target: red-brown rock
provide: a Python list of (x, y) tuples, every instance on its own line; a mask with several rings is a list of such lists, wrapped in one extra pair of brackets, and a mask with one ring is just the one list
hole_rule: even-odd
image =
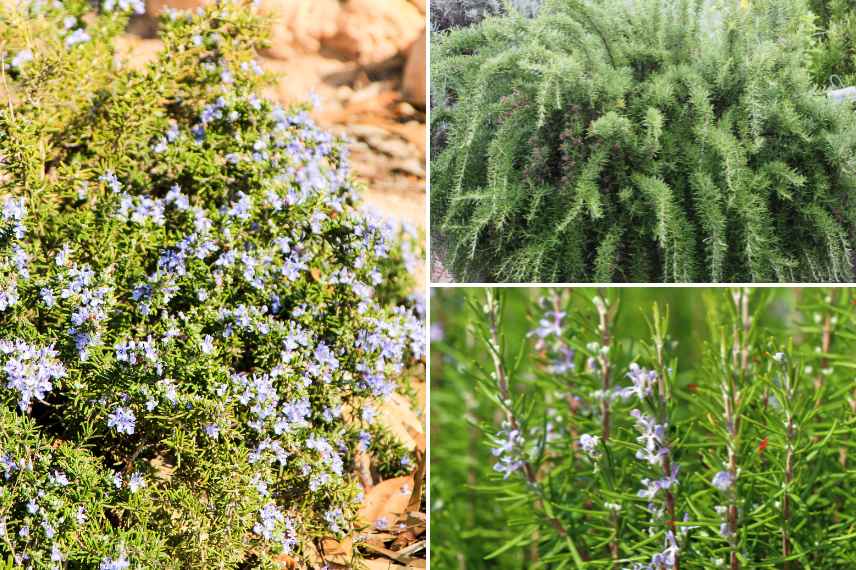
[[(323, 41), (337, 34), (340, 9), (339, 0), (262, 0), (260, 4), (260, 13), (268, 15), (271, 19), (270, 47), (267, 51), (267, 55), (284, 59), (288, 58), (296, 52), (310, 52), (317, 51)], [(157, 16), (166, 8), (181, 9), (194, 9), (205, 4), (210, 0), (147, 0), (147, 13), (151, 16)]]
[(421, 107), (426, 107), (426, 34), (424, 28), (422, 33), (412, 45), (410, 49), (402, 80), (402, 90), (404, 98), (414, 105)]
[(348, 0), (342, 7), (338, 21), (338, 33), (324, 44), (364, 64), (378, 62), (406, 52), (425, 27), (425, 17), (409, 0)]

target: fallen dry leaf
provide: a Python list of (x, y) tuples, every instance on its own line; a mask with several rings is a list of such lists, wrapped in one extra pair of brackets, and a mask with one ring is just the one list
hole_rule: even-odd
[(297, 560), (289, 556), (285, 555), (278, 555), (274, 560), (278, 567), (282, 568), (284, 570), (295, 570), (298, 568), (298, 564)]
[(396, 539), (396, 534), (374, 532), (369, 534), (365, 535), (365, 541), (361, 542), (361, 544), (370, 544), (374, 546), (381, 547), (385, 547), (386, 543), (392, 541)]
[(383, 401), (378, 410), (377, 419), (410, 450), (420, 449), (424, 450), (424, 430), (422, 422), (412, 408), (410, 401), (405, 397), (395, 392)]
[(417, 448), (417, 467), (413, 475), (415, 483), (407, 507), (407, 511), (412, 512), (416, 512), (420, 511), (421, 505), (423, 488), (425, 479), (425, 471), (426, 467), (425, 462), (425, 454), (423, 450)]
[(331, 538), (324, 539), (321, 543), (324, 561), (346, 565), (350, 563), (353, 557), (353, 538), (347, 537), (341, 541)]
[(385, 518), (390, 528), (406, 512), (414, 484), (412, 476), (404, 476), (383, 481), (377, 485), (366, 494), (363, 504), (358, 513), (358, 517), (363, 524), (373, 527), (379, 519)]

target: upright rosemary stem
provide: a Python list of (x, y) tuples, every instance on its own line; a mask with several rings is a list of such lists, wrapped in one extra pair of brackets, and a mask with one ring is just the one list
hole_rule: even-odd
[(730, 570), (739, 570), (740, 566), (737, 550), (738, 514), (736, 487), (738, 458), (737, 451), (740, 419), (735, 412), (740, 400), (740, 385), (747, 380), (750, 361), (750, 338), (752, 322), (749, 306), (750, 293), (747, 288), (736, 290), (733, 296), (739, 323), (735, 328), (733, 334), (733, 349), (732, 360), (737, 370), (731, 373), (726, 372), (721, 386), (726, 430), (729, 437), (727, 443), (727, 468), (732, 484), (727, 511), (728, 538), (730, 549)]
[[(577, 399), (571, 391), (569, 390), (566, 396), (566, 401), (570, 415), (574, 417), (577, 415), (579, 404)], [(559, 314), (562, 312), (562, 295), (555, 289), (553, 288), (551, 298), (554, 313)], [(578, 434), (575, 422), (571, 422), (569, 428), (570, 432), (572, 449), (576, 452), (578, 445)]]
[[(659, 403), (658, 408), (658, 421), (665, 425), (668, 415), (668, 403), (669, 393), (666, 382), (667, 368), (665, 364), (664, 351), (665, 335), (664, 324), (660, 319), (659, 308), (655, 303), (654, 310), (654, 339), (657, 359), (658, 375), (657, 373)], [(673, 533), (677, 530), (675, 511), (675, 498), (671, 488), (665, 490), (666, 506), (669, 519), (668, 525)], [(663, 457), (663, 470), (665, 477), (670, 478), (672, 474), (671, 452)], [(680, 558), (676, 553), (674, 570), (680, 570)], [(671, 441), (663, 444), (671, 450)]]
[[(604, 445), (608, 443), (610, 436), (611, 411), (609, 394), (611, 386), (611, 369), (610, 355), (612, 338), (611, 337), (611, 324), (613, 313), (608, 306), (604, 290), (600, 289), (593, 301), (597, 311), (599, 320), (598, 329), (601, 339), (601, 345), (597, 359), (601, 376), (601, 386), (602, 396), (601, 400), (602, 428), (601, 438)], [(610, 517), (612, 523), (614, 536), (609, 545), (610, 554), (613, 560), (617, 560), (619, 556), (618, 532), (620, 521), (618, 513), (613, 510)]]
[(784, 560), (784, 570), (791, 570), (791, 561), (786, 559), (792, 554), (790, 538), (791, 507), (789, 497), (790, 485), (793, 480), (795, 428), (791, 406), (794, 394), (794, 388), (790, 372), (783, 360), (784, 385), (786, 400), (784, 404), (786, 416), (786, 454), (783, 498), (782, 503), (783, 526), (782, 533), (782, 549)]
[(601, 386), (603, 397), (601, 401), (602, 423), (602, 439), (605, 444), (609, 440), (610, 432), (610, 401), (608, 394), (610, 389), (611, 375), (611, 367), (609, 355), (611, 341), (610, 322), (610, 315), (602, 290), (598, 294), (594, 299), (594, 303), (598, 314), (599, 322), (598, 328), (601, 338), (601, 349), (598, 353), (597, 361), (599, 365), (601, 377)]
[[(509, 386), (507, 373), (501, 357), (501, 344), (499, 338), (499, 311), (498, 302), (493, 291), (487, 290), (485, 310), (487, 315), (490, 334), (490, 348), (498, 389), (505, 409), (506, 419), (512, 430), (520, 432), (520, 425), (513, 412), (511, 394)], [(532, 487), (539, 488), (536, 471), (528, 460), (523, 460), (523, 471), (527, 481)], [(555, 517), (546, 516), (547, 520), (560, 536), (570, 541), (570, 538), (561, 522)], [(539, 499), (536, 503), (536, 508), (542, 510), (543, 502)]]
[(815, 378), (815, 386), (816, 390), (820, 390), (824, 383), (823, 378), (824, 370), (828, 368), (829, 364), (827, 355), (830, 349), (832, 334), (832, 316), (828, 313), (824, 315), (823, 321), (821, 343), (821, 350), (822, 354), (820, 364), (820, 368)]

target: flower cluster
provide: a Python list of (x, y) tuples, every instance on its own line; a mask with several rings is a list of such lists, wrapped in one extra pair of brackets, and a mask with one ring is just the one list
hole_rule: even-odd
[[(668, 425), (664, 418), (659, 419), (634, 408), (630, 413), (635, 422), (635, 427), (639, 434), (636, 439), (640, 446), (636, 453), (636, 458), (652, 467), (657, 476), (641, 478), (642, 489), (637, 492), (637, 496), (647, 501), (647, 509), (651, 516), (649, 532), (654, 535), (671, 514), (666, 511), (674, 506), (671, 494), (678, 485), (679, 466), (672, 458), (667, 435)], [(632, 362), (628, 374), (633, 385), (615, 391), (623, 398), (628, 399), (634, 397), (643, 403), (651, 395), (658, 378), (656, 371), (645, 369)], [(672, 528), (667, 528), (666, 532), (664, 550), (653, 555), (649, 564), (636, 564), (633, 570), (658, 570), (675, 568), (679, 547)], [(662, 405), (657, 410), (662, 414)]]
[(525, 441), (519, 430), (512, 428), (506, 421), (496, 437), (496, 446), (492, 451), (493, 455), (497, 458), (497, 462), (494, 466), (494, 470), (502, 474), (505, 479), (509, 478), (511, 474), (523, 468), (525, 464), (523, 448)]
[(554, 303), (551, 307), (551, 301), (545, 297), (539, 300), (539, 306), (546, 307), (538, 322), (538, 326), (528, 333), (528, 337), (534, 337), (536, 350), (545, 351), (548, 359), (547, 368), (554, 374), (565, 374), (574, 370), (576, 352), (572, 349), (564, 338), (565, 328), (563, 321), (567, 317), (567, 313), (556, 308)]
[[(26, 228), (24, 222), (27, 212), (26, 203), (23, 197), (4, 196), (0, 198), (0, 313), (17, 304), (19, 298), (18, 283), (29, 278), (29, 255), (25, 252), (23, 239), (26, 234)], [(5, 250), (9, 252), (3, 256)]]
[(7, 388), (15, 390), (19, 393), (18, 407), (25, 411), (29, 409), (33, 399), (43, 400), (54, 387), (52, 383), (66, 375), (66, 370), (53, 347), (47, 347), (37, 348), (21, 340), (9, 341), (0, 339), (0, 369), (5, 375), (7, 379)]

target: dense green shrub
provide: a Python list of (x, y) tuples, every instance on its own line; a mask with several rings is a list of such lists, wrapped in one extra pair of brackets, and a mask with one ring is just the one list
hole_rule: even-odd
[(497, 16), (470, 27), (437, 34), (432, 51), (433, 138), (443, 149), (432, 158), (432, 231), (447, 242), (450, 266), (464, 279), (515, 281), (845, 281), (853, 278), (852, 253), (856, 216), (854, 205), (856, 120), (849, 107), (833, 103), (812, 86), (807, 63), (813, 28), (808, 8), (802, 0), (754, 0), (750, 2), (707, 2), (700, 0), (557, 0), (544, 6), (536, 19)]
[(810, 6), (816, 18), (818, 42), (811, 51), (811, 70), (816, 83), (820, 86), (842, 87), (856, 85), (856, 7), (848, 0), (811, 0)]
[(856, 438), (856, 387), (853, 382), (852, 346), (856, 331), (853, 290), (616, 289), (612, 290), (457, 289), (437, 291), (432, 298), (432, 451), (431, 466), (432, 568), (548, 568), (709, 569), (713, 568), (842, 569), (856, 565)]
[(0, 557), (25, 568), (267, 568), (280, 553), (302, 560), (313, 555), (315, 541), (351, 532), (362, 491), (352, 475), (355, 453), (382, 444), (383, 471), (395, 473), (406, 453), (373, 419), (377, 402), (418, 370), (423, 352), (422, 301), (409, 295), (418, 252), (416, 240), (362, 209), (342, 144), (314, 125), (305, 108), (284, 109), (257, 95), (267, 80), (253, 57), (265, 34), (263, 22), (242, 2), (214, 3), (198, 13), (168, 13), (161, 22), (162, 52), (141, 70), (123, 65), (112, 44), (139, 3), (105, 1), (96, 15), (85, 0), (60, 3), (34, 2), (0, 12), (3, 105), (0, 111), (0, 480)]

